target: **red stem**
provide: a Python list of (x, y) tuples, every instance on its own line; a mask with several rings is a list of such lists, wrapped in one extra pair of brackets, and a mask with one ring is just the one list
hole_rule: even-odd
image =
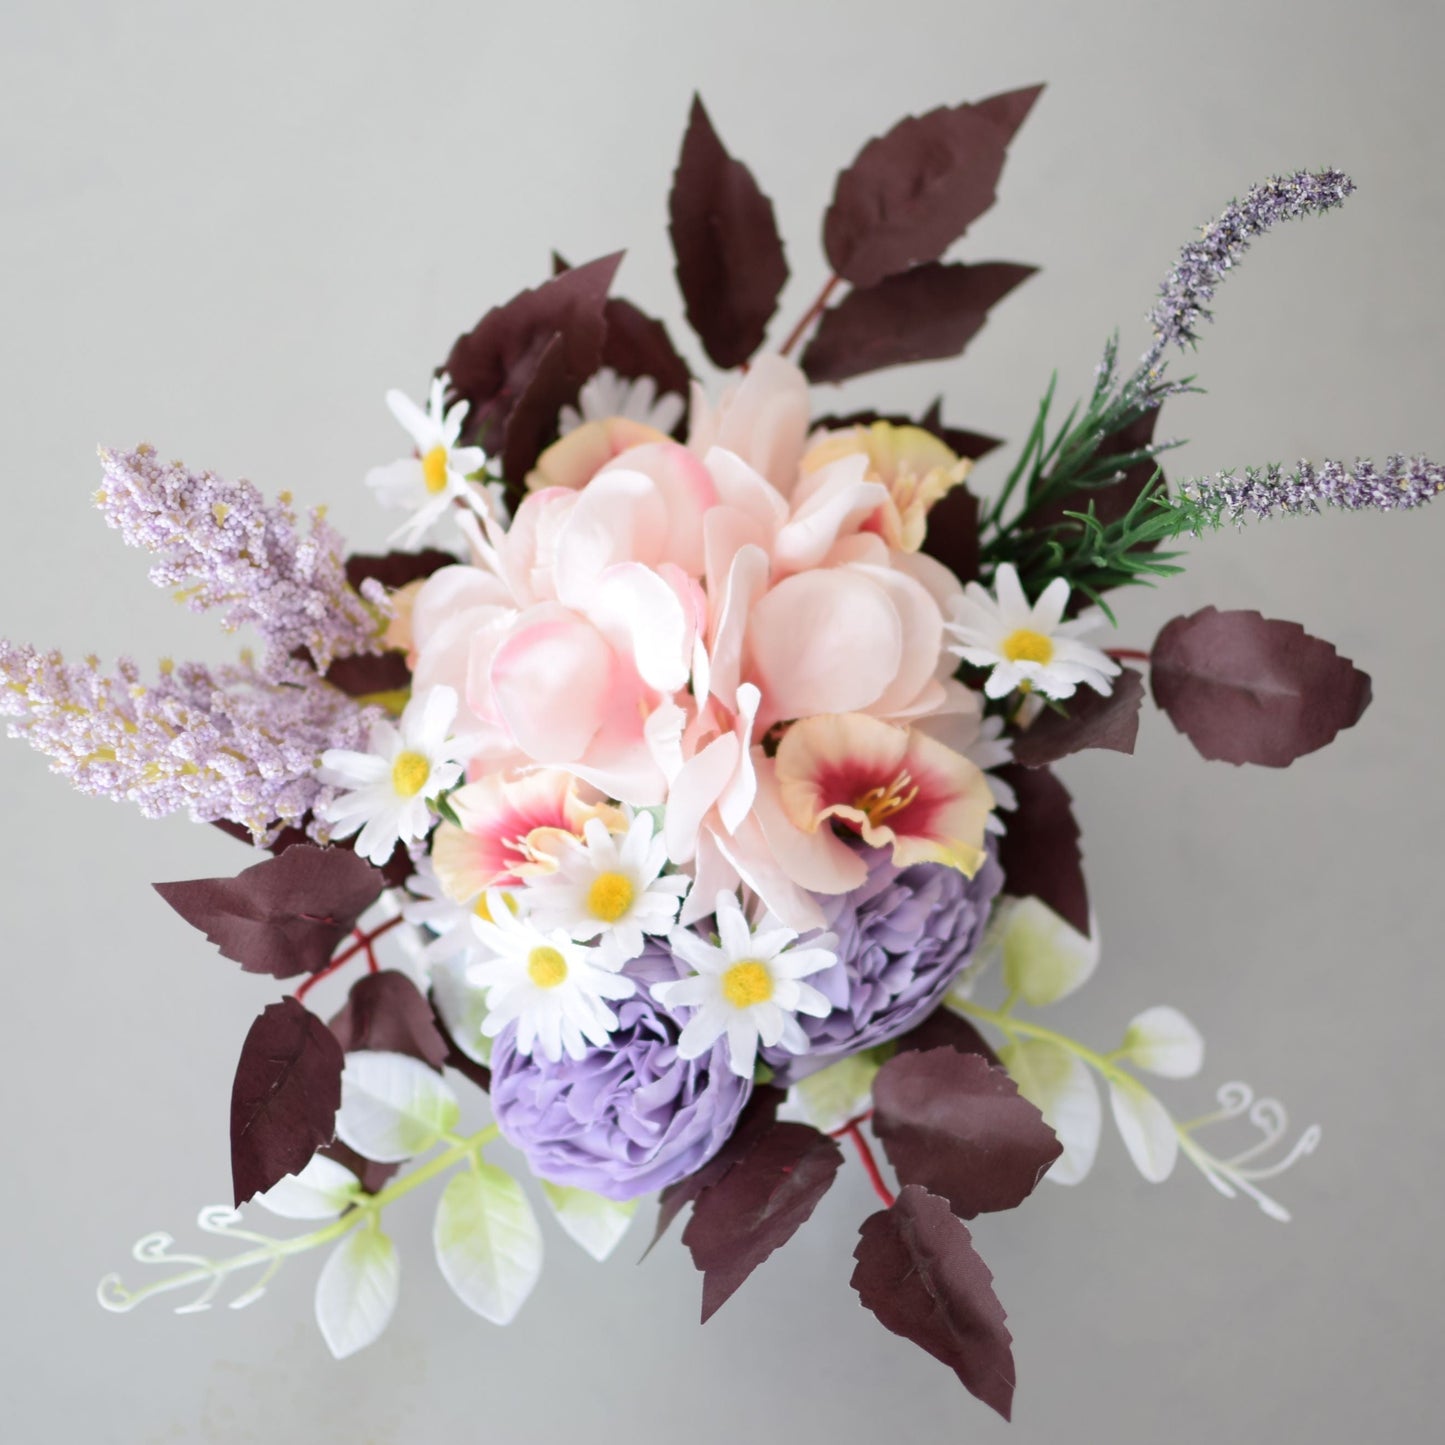
[(878, 1197), (886, 1207), (891, 1207), (896, 1198), (886, 1184), (867, 1140), (860, 1127), (862, 1121), (869, 1117), (866, 1113), (858, 1119), (853, 1120), (834, 1133), (834, 1137), (845, 1136), (850, 1139), (857, 1149), (861, 1162)]
[(1106, 649), (1106, 655), (1118, 661), (1139, 661), (1147, 664), (1151, 662), (1151, 655), (1147, 652), (1135, 649), (1119, 648), (1119, 649)]
[(366, 953), (370, 972), (379, 972), (379, 965), (376, 960), (373, 946), (376, 940), (403, 922), (402, 917), (398, 916), (384, 922), (368, 933), (358, 929), (353, 931), (358, 941), (333, 958), (327, 966), (312, 975), (295, 990), (294, 997), (301, 1002), (313, 986), (332, 975), (358, 955)]
[(786, 357), (790, 354), (807, 330), (823, 311), (835, 290), (841, 283), (841, 277), (832, 274), (817, 297), (795, 326), (780, 349), (780, 355)]

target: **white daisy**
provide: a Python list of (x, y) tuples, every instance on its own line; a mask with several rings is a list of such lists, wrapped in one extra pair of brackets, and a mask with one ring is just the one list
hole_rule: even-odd
[(681, 396), (671, 393), (658, 396), (656, 382), (651, 376), (644, 376), (633, 380), (620, 376), (614, 369), (603, 367), (581, 387), (579, 395), (580, 411), (569, 404), (562, 407), (559, 417), (560, 434), (565, 435), (584, 423), (622, 417), (650, 426), (663, 433), (671, 433), (683, 416), (686, 403)]
[(425, 413), (403, 393), (394, 389), (386, 393), (387, 406), (415, 443), (416, 455), (371, 470), (365, 479), (383, 506), (412, 511), (412, 516), (392, 536), (405, 547), (415, 547), (458, 500), (483, 517), (496, 512), (501, 490), (495, 482), (482, 487), (466, 479), (486, 466), (487, 458), (482, 448), (457, 446), (469, 403), (463, 399), (445, 409), (445, 393), (450, 379), (444, 374), (433, 380)]
[(513, 1020), (517, 1025), (516, 1048), (523, 1055), (537, 1050), (554, 1063), (565, 1053), (574, 1059), (583, 1057), (588, 1043), (603, 1048), (619, 1020), (606, 1001), (630, 998), (636, 990), (632, 980), (619, 974), (598, 950), (575, 943), (562, 930), (542, 931), (526, 918), (513, 914), (500, 890), (488, 890), (486, 897), (491, 920), (476, 919), (474, 928), (491, 957), (469, 967), (467, 981), (487, 990), (487, 1015), (481, 1033), (493, 1039)]
[(664, 838), (655, 835), (653, 816), (644, 810), (633, 817), (625, 834), (613, 835), (600, 818), (589, 818), (584, 826), (584, 840), (564, 839), (556, 858), (556, 870), (531, 879), (526, 894), (529, 918), (540, 930), (560, 930), (576, 941), (596, 940), (603, 955), (618, 965), (643, 953), (645, 935), (665, 935), (675, 922), (681, 900), (691, 882), (685, 875), (661, 873), (667, 858)]
[(355, 850), (379, 867), (386, 863), (398, 842), (410, 843), (425, 837), (432, 823), (431, 801), (461, 779), (468, 744), (450, 735), (459, 700), (452, 688), (439, 685), (411, 697), (396, 727), (384, 720), (372, 725), (368, 752), (334, 749), (323, 752), (318, 775), (322, 782), (347, 790), (322, 807), (322, 816), (334, 825), (333, 835), (342, 839), (360, 831)]
[(810, 940), (808, 947), (792, 947), (799, 936), (768, 915), (755, 933), (749, 925), (734, 893), (720, 892), (715, 915), (720, 944), (712, 946), (691, 930), (675, 929), (668, 935), (671, 949), (697, 971), (690, 978), (651, 985), (653, 996), (665, 1006), (691, 1008), (677, 1045), (680, 1058), (693, 1059), (707, 1052), (722, 1035), (727, 1034), (730, 1069), (742, 1078), (753, 1077), (758, 1046), (781, 1046), (795, 1054), (806, 1053), (810, 1043), (794, 1015), (826, 1016), (833, 1007), (823, 993), (799, 980), (830, 967), (837, 961), (834, 935), (824, 933)]
[(419, 961), (429, 969), (437, 963), (458, 958), (466, 962), (474, 961), (482, 952), (482, 945), (472, 924), (477, 918), (492, 921), (486, 893), (479, 893), (470, 901), (458, 902), (446, 892), (437, 874), (431, 856), (423, 856), (418, 860), (414, 874), (407, 880), (406, 888), (414, 897), (406, 902), (401, 911), (405, 921), (426, 930), (431, 936), (419, 953)]
[(1031, 607), (1013, 564), (1002, 564), (996, 571), (996, 598), (977, 583), (970, 583), (954, 607), (954, 617), (946, 629), (959, 643), (948, 650), (975, 665), (992, 669), (983, 689), (989, 698), (1003, 698), (1019, 687), (1057, 700), (1071, 697), (1081, 683), (1103, 694), (1109, 694), (1120, 666), (1101, 651), (1075, 640), (1103, 620), (1099, 609), (1090, 609), (1069, 621), (1062, 621), (1071, 591), (1065, 579), (1055, 578)]

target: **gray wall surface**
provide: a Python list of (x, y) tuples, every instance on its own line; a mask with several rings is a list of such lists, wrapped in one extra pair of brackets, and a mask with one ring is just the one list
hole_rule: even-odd
[[(401, 439), (380, 401), (387, 386), (419, 390), (457, 332), (545, 271), (552, 246), (576, 260), (627, 246), (621, 289), (683, 331), (664, 229), (666, 191), (692, 89), (776, 202), (794, 270), (783, 319), (804, 307), (824, 275), (816, 228), (838, 166), (901, 114), (1046, 79), (1050, 87), (1014, 146), (999, 200), (960, 253), (1040, 264), (958, 363), (901, 369), (849, 388), (845, 399), (911, 408), (942, 392), (955, 422), (1020, 439), (1052, 368), (1067, 396), (1085, 389), (1102, 339), (1118, 324), (1127, 356), (1147, 343), (1142, 315), (1180, 243), (1251, 182), (1304, 165), (1339, 164), (1361, 187), (1344, 211), (1269, 236), (1221, 293), (1195, 369), (1210, 394), (1169, 404), (1175, 476), (1258, 460), (1445, 450), (1441, 7), (1431, 3), (888, 0), (294, 5), (5, 1), (0, 13), (0, 398), (4, 443), (0, 633), (82, 654), (223, 658), (233, 642), (147, 585), (146, 566), (92, 510), (96, 443), (135, 443), (319, 503), (358, 545), (378, 546), (389, 528), (360, 481)], [(1202, 1078), (1161, 1089), (1184, 1116), (1209, 1109), (1215, 1084), (1242, 1076), (1325, 1126), (1321, 1150), (1276, 1184), (1296, 1219), (1285, 1226), (1215, 1194), (1186, 1164), (1162, 1187), (1142, 1182), (1110, 1134), (1092, 1178), (976, 1227), (1015, 1332), (1020, 1394), (1011, 1430), (970, 1399), (946, 1370), (875, 1324), (847, 1287), (856, 1228), (874, 1200), (851, 1161), (815, 1218), (701, 1331), (698, 1277), (675, 1242), (636, 1265), (647, 1222), (601, 1267), (552, 1231), (542, 1285), (514, 1327), (499, 1331), (465, 1312), (435, 1272), (424, 1199), (397, 1206), (403, 1300), (381, 1344), (333, 1364), (309, 1316), (317, 1260), (295, 1261), (254, 1308), (178, 1318), (160, 1300), (123, 1319), (101, 1313), (93, 1287), (150, 1228), (195, 1245), (194, 1209), (229, 1194), (226, 1125), (233, 1062), (249, 1020), (278, 990), (221, 960), (149, 891), (150, 881), (235, 871), (250, 860), (220, 834), (71, 794), (21, 743), (0, 744), (3, 847), (4, 1308), (0, 1324), (0, 1434), (7, 1442), (556, 1440), (807, 1441), (1415, 1442), (1436, 1437), (1442, 1283), (1440, 754), (1443, 507), (1417, 515), (1278, 522), (1194, 544), (1184, 578), (1120, 599), (1121, 643), (1146, 646), (1167, 618), (1212, 602), (1305, 622), (1374, 675), (1376, 703), (1333, 747), (1282, 772), (1208, 765), (1151, 708), (1134, 759), (1098, 753), (1069, 762), (1106, 954), (1095, 979), (1058, 1017), (1107, 1048), (1131, 1013), (1167, 1000), (1197, 1020), (1211, 1045)], [(1002, 479), (1007, 452), (976, 472), (985, 490)]]

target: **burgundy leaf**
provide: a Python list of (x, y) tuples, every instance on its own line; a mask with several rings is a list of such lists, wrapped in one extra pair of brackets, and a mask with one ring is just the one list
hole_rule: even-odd
[(963, 583), (977, 580), (981, 569), (980, 499), (963, 484), (950, 489), (931, 509), (921, 550), (945, 566)]
[(336, 659), (325, 672), (326, 680), (349, 696), (361, 698), (408, 688), (411, 683), (411, 675), (404, 652), (388, 651), (378, 654), (368, 654)]
[(441, 1012), (436, 1006), (434, 993), (429, 996), (434, 1024), (448, 1047), (444, 1065), (460, 1073), (484, 1093), (490, 1093), (491, 1077), (490, 1070), (462, 1051), (448, 1028)]
[[(296, 845), (310, 845), (310, 839), (303, 826), (285, 826), (269, 844), (263, 845), (266, 852), (277, 855)], [(228, 819), (212, 820), (211, 825), (228, 836), (247, 844), (253, 852), (257, 849), (251, 830), (244, 825)], [(308, 821), (311, 816), (309, 812), (305, 816)]]
[(339, 1139), (336, 1139), (316, 1152), (336, 1161), (356, 1174), (366, 1192), (376, 1194), (401, 1167), (401, 1162), (380, 1162), (366, 1159)]
[(1038, 93), (1037, 89), (992, 98), (976, 105), (965, 104), (902, 120), (886, 134), (869, 142), (837, 179), (832, 201), (824, 221), (824, 247), (835, 272), (858, 287), (868, 287), (913, 265), (937, 260), (993, 202), (1010, 139)]
[(448, 1044), (438, 1028), (430, 1004), (406, 975), (393, 969), (363, 975), (352, 986), (346, 1003), (328, 1025), (344, 1051), (373, 1050), (402, 1053), (421, 1060), (439, 1072), (448, 1056)]
[(789, 272), (772, 205), (745, 165), (731, 157), (718, 137), (699, 97), (695, 96), (669, 199), (670, 232), (687, 318), (711, 359), (724, 370), (744, 364), (760, 348)]
[(224, 956), (240, 963), (245, 971), (286, 978), (325, 968), (340, 941), (351, 931), (360, 915), (380, 896), (384, 882), (383, 874), (348, 849), (297, 844), (233, 877), (153, 884), (163, 899), (188, 922), (202, 930)]
[(976, 1252), (967, 1226), (952, 1213), (946, 1201), (913, 1184), (902, 1188), (893, 1206), (869, 1217), (861, 1227), (851, 1282), (861, 1301), (887, 1329), (915, 1343), (953, 1370), (967, 1390), (1008, 1420), (1016, 1379), (1006, 1316), (993, 1290), (992, 1274)]
[(1107, 696), (1082, 688), (1062, 705), (1068, 709), (1065, 716), (1046, 708), (1027, 730), (1015, 736), (1013, 750), (1015, 761), (1026, 768), (1038, 768), (1085, 749), (1104, 748), (1132, 755), (1136, 741), (1144, 690), (1141, 674), (1136, 669), (1124, 668), (1114, 680), (1112, 692)]
[(345, 560), (345, 570), (348, 584), (358, 591), (365, 580), (377, 580), (389, 591), (394, 591), (412, 582), (424, 579), (444, 567), (458, 564), (456, 555), (437, 549), (427, 549), (417, 552), (394, 551), (383, 555), (353, 554)]
[(579, 388), (600, 366), (605, 333), (604, 310), (607, 292), (622, 257), (620, 252), (567, 271), (489, 311), (473, 329), (457, 339), (445, 364), (453, 398), (470, 402), (463, 437), (501, 456), (503, 473), (511, 480), (524, 477), (555, 432), (560, 407), (575, 401)]
[(895, 1049), (897, 1053), (912, 1051), (922, 1052), (944, 1047), (952, 1048), (960, 1053), (981, 1055), (992, 1065), (1000, 1064), (998, 1056), (979, 1031), (969, 1022), (946, 1007), (939, 1007), (919, 1024), (896, 1040)]
[(1073, 817), (1070, 794), (1048, 768), (1024, 768), (1014, 764), (999, 774), (1018, 794), (1018, 808), (1008, 819), (1007, 831), (999, 841), (999, 861), (1005, 872), (1006, 890), (1015, 897), (1035, 896), (1086, 936), (1090, 931), (1089, 908), (1079, 843), (1079, 829)]
[(931, 262), (885, 278), (874, 285), (853, 290), (824, 313), (802, 359), (802, 367), (812, 382), (836, 382), (895, 365), (957, 356), (984, 325), (989, 309), (1037, 268), (1000, 262), (969, 265)]
[(237, 1207), (286, 1175), (301, 1170), (319, 1147), (333, 1140), (335, 1115), (341, 1101), (342, 1048), (321, 1021), (292, 996), (267, 1007), (254, 1021), (244, 1041), (233, 1085), (230, 1115), (230, 1130), (234, 1197)]
[(841, 1151), (831, 1138), (808, 1125), (788, 1122), (772, 1124), (746, 1154), (698, 1197), (682, 1239), (704, 1277), (701, 1321), (706, 1322), (761, 1263), (791, 1238), (829, 1188), (842, 1161)]
[(977, 1053), (961, 1053), (947, 1046), (922, 1052), (900, 1052), (884, 1063), (873, 1083), (873, 1127), (902, 1184), (917, 1184), (948, 1200), (955, 1213), (964, 1218), (1017, 1207), (1028, 1196), (1063, 1149), (1035, 1106), (1022, 1097), (1008, 1074)]
[(691, 374), (686, 363), (676, 349), (663, 322), (649, 316), (628, 300), (616, 298), (608, 300), (605, 309), (606, 333), (601, 363), (620, 375), (633, 380), (648, 376), (656, 383), (658, 395), (675, 394), (687, 401), (690, 395)]
[(1298, 624), (1265, 618), (1253, 611), (1219, 611), (1211, 606), (1167, 624), (1152, 648), (1151, 682), (1155, 700), (1206, 759), (1282, 767), (1330, 742), (1341, 730), (1357, 723), (1372, 699), (1370, 679), (1326, 642), (1310, 635)]
[(777, 1110), (786, 1096), (785, 1091), (769, 1086), (755, 1088), (733, 1131), (717, 1154), (694, 1173), (663, 1189), (659, 1198), (659, 1211), (652, 1239), (643, 1257), (651, 1250), (683, 1209), (716, 1183), (751, 1150), (758, 1141), (774, 1124)]

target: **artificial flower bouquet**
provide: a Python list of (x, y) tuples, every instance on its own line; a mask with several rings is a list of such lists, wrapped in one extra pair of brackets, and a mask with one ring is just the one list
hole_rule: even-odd
[[(940, 415), (830, 414), (811, 387), (961, 351), (1029, 266), (942, 259), (992, 201), (1009, 142), (1039, 93), (1033, 87), (903, 120), (842, 170), (822, 226), (830, 280), (772, 351), (764, 346), (788, 272), (770, 201), (694, 104), (670, 196), (670, 230), (688, 322), (727, 384), (703, 388), (662, 324), (610, 293), (620, 256), (569, 268), (489, 312), (453, 345), (422, 403), (389, 393), (409, 454), (366, 477), (381, 504), (405, 514), (389, 554), (350, 554), (318, 511), (303, 526), (288, 501), (138, 449), (103, 452), (99, 509), (127, 543), (154, 554), (153, 581), (260, 641), (233, 666), (100, 664), (4, 643), (0, 663), (10, 724), (82, 790), (221, 826), (263, 855), (235, 877), (157, 884), (160, 896), (242, 969), (299, 985), (260, 1012), (242, 1042), (230, 1105), (234, 1205), (203, 1209), (198, 1225), (234, 1247), (212, 1260), (151, 1234), (134, 1257), (166, 1271), (139, 1288), (107, 1278), (100, 1301), (113, 1310), (180, 1289), (185, 1310), (253, 1301), (285, 1260), (323, 1246), (316, 1319), (338, 1357), (375, 1341), (397, 1302), (399, 1264), (385, 1226), (393, 1205), (434, 1181), (436, 1261), (462, 1302), (493, 1323), (510, 1322), (537, 1280), (544, 1249), (537, 1204), (597, 1258), (616, 1247), (640, 1198), (660, 1194), (657, 1236), (690, 1208), (682, 1239), (702, 1274), (704, 1320), (802, 1226), (854, 1148), (882, 1206), (862, 1223), (851, 1281), (865, 1306), (1007, 1416), (1015, 1375), (1005, 1317), (965, 1220), (1020, 1205), (1043, 1178), (1073, 1185), (1089, 1172), (1102, 1133), (1102, 1092), (1129, 1157), (1155, 1182), (1186, 1158), (1221, 1193), (1288, 1217), (1262, 1185), (1318, 1142), (1313, 1127), (1290, 1141), (1280, 1106), (1229, 1083), (1205, 1117), (1181, 1124), (1141, 1075), (1185, 1079), (1201, 1068), (1201, 1036), (1176, 1009), (1148, 1006), (1095, 1048), (1036, 1017), (1090, 976), (1099, 955), (1069, 796), (1052, 765), (1086, 747), (1131, 752), (1146, 691), (1206, 758), (1283, 767), (1358, 721), (1371, 695), (1365, 674), (1296, 624), (1210, 607), (1168, 625), (1148, 653), (1107, 646), (1111, 593), (1179, 570), (1173, 540), (1271, 512), (1414, 507), (1440, 491), (1445, 473), (1425, 460), (1276, 467), (1167, 484), (1155, 429), (1163, 402), (1195, 387), (1166, 373), (1170, 348), (1191, 346), (1216, 285), (1271, 225), (1336, 207), (1353, 188), (1339, 172), (1300, 173), (1258, 185), (1186, 246), (1151, 311), (1152, 345), (1129, 371), (1109, 344), (1087, 397), (1057, 421), (1052, 388), (1006, 474), (976, 465), (1000, 443)], [(346, 1000), (324, 1019), (310, 990), (333, 975)], [(309, 1232), (260, 1233), (248, 1200)], [(500, 1138), (534, 1178), (527, 1188), (490, 1148)], [(460, 1116), (485, 1093), (487, 1120), (468, 1133)]]

